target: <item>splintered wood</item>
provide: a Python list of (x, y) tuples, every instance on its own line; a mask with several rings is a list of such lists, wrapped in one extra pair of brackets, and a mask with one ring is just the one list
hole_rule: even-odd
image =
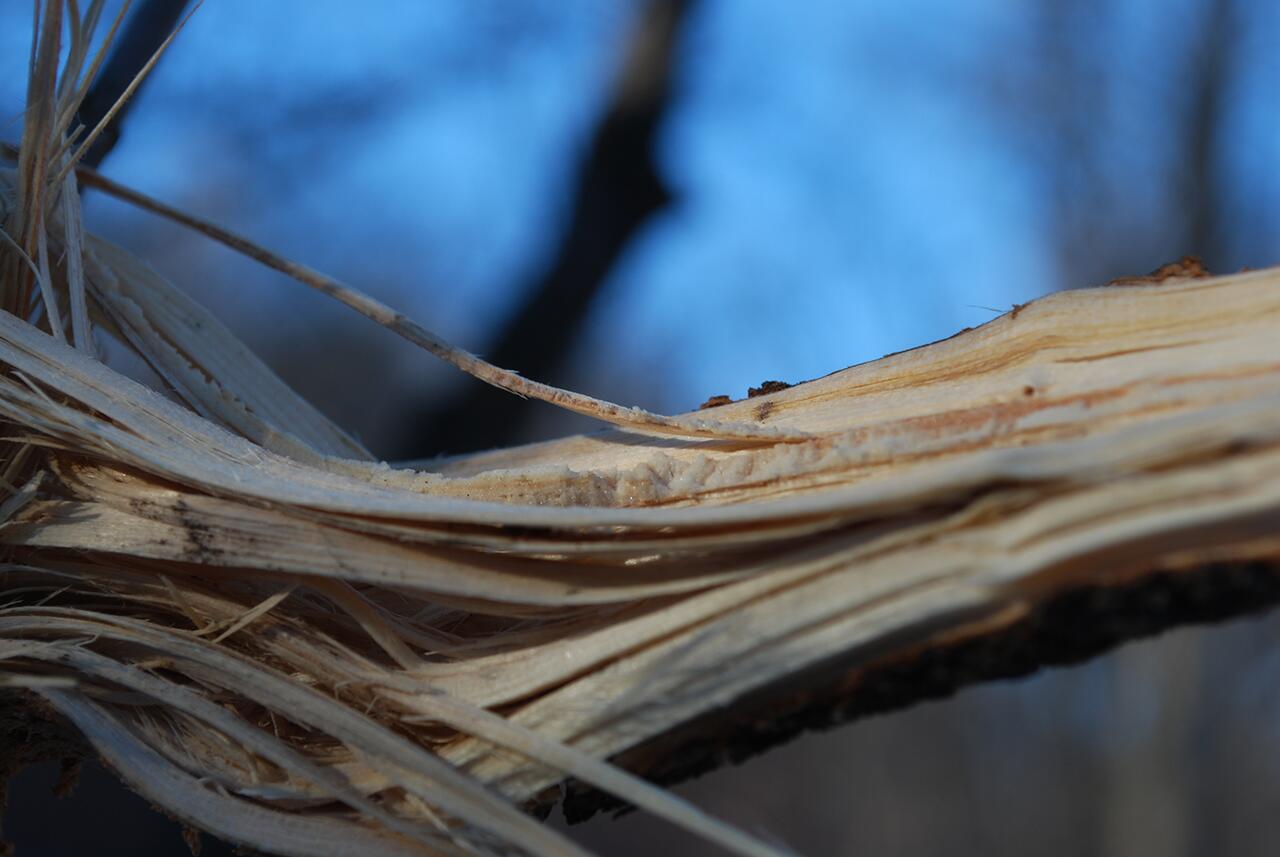
[[(130, 783), (194, 824), (277, 851), (247, 809), (236, 825), (195, 812), (203, 796), (153, 782), (213, 776), (254, 813), (342, 803), (360, 836), (421, 835), (434, 812), (451, 819), (431, 835), (456, 844), (462, 819), (493, 836), (511, 832), (440, 799), (458, 776), (518, 804), (571, 774), (638, 803), (635, 786), (601, 761), (817, 663), (935, 617), (983, 614), (1031, 604), (1065, 588), (1223, 559), (1277, 558), (1280, 505), (1280, 359), (1273, 343), (1280, 306), (1280, 271), (1067, 293), (1038, 300), (973, 332), (760, 398), (723, 406), (732, 420), (751, 421), (766, 400), (769, 419), (814, 436), (804, 443), (656, 442), (620, 430), (452, 460), (427, 473), (311, 453), (301, 460), (252, 442), (116, 374), (101, 363), (12, 316), (0, 316), (0, 412), (25, 451), (23, 477), (0, 537), (10, 547), (6, 607), (0, 618), (8, 670), (36, 681), (71, 676), (79, 689), (35, 688), (76, 723)], [(272, 435), (300, 445), (305, 433), (275, 413)]]
[[(59, 107), (28, 115), (16, 170), (0, 171), (4, 308), (0, 315), (0, 419), (4, 420), (0, 680), (51, 705), (136, 790), (186, 823), (266, 852), (286, 854), (581, 854), (581, 848), (521, 810), (568, 777), (632, 803), (742, 854), (782, 854), (608, 761), (834, 660), (922, 645), (903, 630), (926, 627), (936, 641), (985, 632), (1071, 589), (1243, 561), (1280, 565), (1280, 270), (1064, 292), (1022, 306), (974, 331), (796, 386), (772, 385), (750, 399), (670, 418), (549, 389), (477, 361), (368, 297), (282, 259), (277, 266), (490, 382), (623, 424), (593, 435), (446, 460), (418, 469), (382, 464), (288, 388), (203, 308), (121, 249), (81, 231), (69, 124), (80, 88), (53, 84), (61, 3), (46, 3), (32, 92)], [(88, 327), (142, 357), (166, 383), (169, 397), (133, 382), (100, 361)], [(88, 39), (82, 33), (72, 56), (86, 62)]]

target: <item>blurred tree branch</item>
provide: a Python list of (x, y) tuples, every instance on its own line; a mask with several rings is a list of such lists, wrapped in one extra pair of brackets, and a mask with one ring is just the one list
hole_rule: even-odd
[(1199, 255), (1211, 270), (1227, 270), (1230, 264), (1224, 259), (1226, 241), (1218, 227), (1221, 201), (1215, 173), (1220, 146), (1221, 125), (1230, 82), (1231, 46), (1238, 33), (1234, 0), (1208, 0), (1202, 15), (1201, 37), (1198, 41), (1198, 62), (1193, 64), (1185, 122), (1188, 153), (1183, 184), (1183, 191), (1188, 220), (1186, 227), (1187, 252)]
[[(90, 130), (100, 122), (147, 62), (174, 29), (190, 0), (140, 0), (128, 19), (108, 58), (88, 91), (78, 115), (78, 122)], [(134, 98), (125, 103), (85, 156), (84, 163), (96, 168), (117, 144), (125, 116), (136, 99), (136, 92)]]
[[(628, 55), (614, 87), (612, 99), (585, 154), (564, 236), (554, 259), (538, 281), (525, 290), (525, 301), (495, 336), (496, 345), (485, 356), (499, 366), (515, 369), (527, 376), (551, 382), (572, 347), (592, 303), (623, 250), (649, 217), (669, 203), (672, 195), (655, 169), (651, 153), (654, 137), (670, 101), (674, 46), (691, 4), (690, 0), (653, 0), (646, 7), (631, 38)], [(511, 395), (482, 385), (470, 385), (439, 403), (428, 402), (408, 419), (408, 430), (392, 455), (409, 458), (490, 448), (516, 440), (530, 405)]]

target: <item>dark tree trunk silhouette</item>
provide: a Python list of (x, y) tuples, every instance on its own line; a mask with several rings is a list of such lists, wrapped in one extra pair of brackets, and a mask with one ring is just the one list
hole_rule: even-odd
[[(524, 291), (525, 301), (493, 339), (497, 344), (484, 354), (492, 363), (553, 384), (595, 299), (622, 252), (643, 224), (671, 201), (671, 193), (656, 170), (652, 156), (653, 141), (671, 98), (673, 54), (680, 27), (692, 4), (686, 0), (658, 0), (649, 5), (632, 38), (629, 56), (614, 87), (614, 96), (597, 129), (584, 158), (563, 239), (554, 258), (539, 280)], [(490, 448), (515, 440), (533, 404), (484, 385), (469, 384), (440, 403), (426, 402), (407, 421), (408, 428), (393, 454), (401, 459)]]
[[(151, 57), (175, 28), (190, 0), (141, 0), (125, 22), (120, 36), (89, 90), (79, 111), (78, 120), (87, 129), (92, 129), (100, 122)], [(83, 163), (96, 169), (120, 140), (125, 115), (132, 103), (132, 98), (121, 109), (85, 155)]]
[(1226, 241), (1218, 226), (1221, 202), (1215, 173), (1222, 134), (1221, 126), (1229, 82), (1231, 57), (1230, 46), (1236, 34), (1234, 0), (1209, 0), (1203, 15), (1198, 60), (1194, 67), (1195, 78), (1191, 81), (1186, 116), (1186, 137), (1188, 148), (1183, 186), (1184, 210), (1188, 219), (1186, 227), (1187, 252), (1200, 256), (1211, 271), (1225, 270), (1230, 263), (1226, 259)]

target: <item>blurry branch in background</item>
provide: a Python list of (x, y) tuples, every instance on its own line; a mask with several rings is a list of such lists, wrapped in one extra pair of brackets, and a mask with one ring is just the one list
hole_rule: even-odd
[[(670, 201), (670, 193), (655, 169), (652, 156), (654, 137), (670, 101), (674, 49), (691, 0), (650, 0), (637, 23), (609, 105), (587, 149), (564, 235), (553, 261), (539, 280), (523, 291), (524, 301), (494, 337), (496, 343), (484, 356), (493, 364), (552, 382), (574, 344), (594, 300), (622, 252), (643, 224)], [(483, 385), (467, 385), (440, 402), (428, 401), (409, 417), (403, 438), (391, 452), (393, 457), (410, 458), (486, 449), (516, 440), (531, 408), (519, 399)]]
[[(1109, 126), (1120, 107), (1094, 39), (1084, 37), (1115, 26), (1103, 4), (1090, 0), (1066, 4), (1044, 0), (1034, 7), (1034, 36), (1040, 49), (1031, 54), (1033, 65), (1031, 100), (1035, 110), (1030, 119), (1043, 126), (1042, 134), (1049, 155), (1046, 172), (1047, 195), (1051, 207), (1049, 240), (1057, 245), (1060, 288), (1071, 288), (1104, 282), (1120, 274), (1152, 268), (1139, 258), (1132, 258), (1135, 242), (1114, 234), (1117, 221), (1122, 223), (1125, 211), (1116, 207), (1115, 198), (1122, 193), (1107, 165), (1114, 157), (1107, 135), (1097, 130)], [(1098, 211), (1117, 211), (1119, 218), (1098, 219)]]
[[(1168, 50), (1190, 56), (1182, 75), (1170, 74), (1164, 90), (1151, 93), (1167, 105), (1162, 128), (1151, 128), (1147, 141), (1131, 140), (1130, 146), (1150, 145), (1162, 135), (1173, 144), (1160, 169), (1171, 192), (1167, 204), (1143, 210), (1135, 207), (1143, 195), (1134, 192), (1135, 176), (1112, 165), (1133, 159), (1118, 151), (1114, 129), (1140, 105), (1127, 101), (1096, 45), (1098, 34), (1105, 36), (1117, 26), (1106, 5), (1090, 0), (1067, 5), (1047, 0), (1034, 8), (1033, 31), (1039, 49), (1031, 54), (1030, 119), (1039, 124), (1049, 159), (1048, 173), (1054, 210), (1050, 233), (1057, 238), (1061, 286), (1070, 288), (1096, 284), (1188, 254), (1203, 257), (1211, 271), (1233, 266), (1223, 257), (1225, 237), (1216, 226), (1221, 198), (1216, 171), (1221, 121), (1230, 83), (1230, 47), (1238, 31), (1232, 0), (1206, 0), (1177, 32), (1181, 42), (1172, 44)], [(1099, 211), (1113, 212), (1108, 218), (1098, 218)]]
[(1211, 270), (1225, 270), (1229, 263), (1225, 258), (1229, 244), (1219, 225), (1221, 200), (1216, 171), (1220, 149), (1222, 124), (1229, 95), (1231, 67), (1230, 47), (1239, 34), (1234, 0), (1207, 0), (1196, 40), (1197, 62), (1190, 64), (1194, 77), (1188, 83), (1188, 100), (1183, 138), (1188, 148), (1183, 185), (1183, 199), (1187, 220), (1185, 238), (1188, 253), (1199, 255)]
[[(140, 0), (129, 16), (123, 31), (108, 59), (90, 88), (78, 113), (78, 122), (88, 128), (96, 127), (176, 26), (190, 0)], [(135, 99), (130, 99), (117, 113), (115, 118), (89, 150), (81, 162), (96, 169), (119, 141), (124, 120)]]

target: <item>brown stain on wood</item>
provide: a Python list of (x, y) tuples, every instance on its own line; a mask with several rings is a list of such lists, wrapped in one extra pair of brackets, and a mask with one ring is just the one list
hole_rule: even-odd
[(1208, 271), (1199, 256), (1187, 255), (1175, 261), (1167, 263), (1144, 275), (1117, 278), (1107, 282), (1108, 286), (1157, 285), (1171, 279), (1195, 279), (1213, 277), (1212, 273)]
[(750, 387), (748, 391), (748, 398), (755, 398), (788, 389), (793, 385), (788, 383), (775, 380), (768, 380), (761, 382), (760, 387)]
[[(752, 399), (791, 388), (793, 385), (789, 383), (775, 380), (765, 380), (757, 387), (749, 387), (746, 399)], [(742, 400), (736, 400), (726, 394), (718, 394), (710, 397), (698, 407), (699, 411), (735, 403)], [(757, 408), (756, 413), (758, 420), (762, 421), (771, 413), (775, 406), (772, 402), (767, 407)]]
[(1124, 349), (1084, 356), (1060, 358), (1054, 362), (1061, 363), (1080, 363), (1093, 362), (1112, 358), (1161, 350), (1175, 349), (1203, 344), (1206, 340), (1189, 340), (1184, 341)]
[(699, 406), (698, 410), (703, 410), (722, 406), (733, 403), (734, 400), (728, 395), (721, 394), (709, 397), (706, 401)]

